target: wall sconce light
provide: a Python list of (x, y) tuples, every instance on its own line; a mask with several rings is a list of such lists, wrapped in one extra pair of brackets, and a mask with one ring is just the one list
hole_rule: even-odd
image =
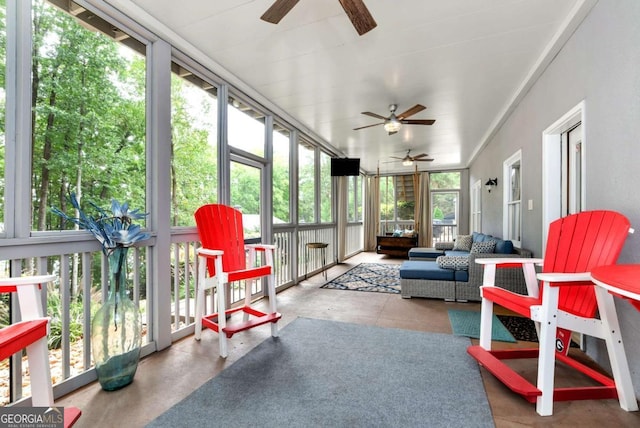
[(498, 179), (497, 177), (493, 179), (490, 178), (485, 184), (485, 186), (488, 192), (490, 193), (492, 188), (498, 184)]

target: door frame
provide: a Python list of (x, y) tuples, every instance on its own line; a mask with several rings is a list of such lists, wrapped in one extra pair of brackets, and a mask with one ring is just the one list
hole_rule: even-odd
[(586, 138), (586, 125), (585, 116), (586, 104), (584, 99), (542, 132), (542, 167), (543, 171), (542, 196), (542, 225), (543, 237), (542, 248), (546, 248), (546, 244), (549, 224), (562, 216), (562, 205), (561, 201), (562, 189), (558, 185), (562, 180), (562, 156), (561, 152), (562, 134), (570, 130), (578, 123), (582, 123), (582, 145), (580, 154), (581, 158), (581, 184), (580, 197), (583, 210), (586, 206)]

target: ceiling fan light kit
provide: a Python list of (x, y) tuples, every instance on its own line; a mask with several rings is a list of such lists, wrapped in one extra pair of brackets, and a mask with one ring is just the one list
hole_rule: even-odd
[(383, 126), (385, 130), (389, 133), (394, 133), (398, 132), (402, 124), (397, 120), (398, 119), (394, 116), (389, 119), (389, 120), (385, 122)]
[(416, 162), (430, 162), (434, 160), (433, 158), (429, 157), (429, 155), (425, 153), (420, 154), (415, 156), (410, 156), (411, 149), (407, 149), (407, 154), (403, 158), (392, 156), (390, 157), (401, 161), (403, 166), (412, 166)]
[(426, 107), (419, 104), (417, 104), (399, 115), (394, 114), (397, 108), (396, 104), (389, 105), (390, 115), (387, 117), (371, 112), (362, 112), (362, 114), (383, 120), (380, 123), (354, 128), (354, 130), (358, 130), (375, 126), (382, 125), (386, 132), (390, 135), (397, 133), (403, 124), (410, 125), (432, 125), (436, 121), (429, 119), (406, 119), (409, 117), (426, 109)]

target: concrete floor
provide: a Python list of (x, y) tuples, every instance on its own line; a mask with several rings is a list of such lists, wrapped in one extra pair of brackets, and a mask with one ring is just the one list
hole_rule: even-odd
[[(121, 390), (113, 392), (102, 391), (96, 382), (58, 400), (55, 405), (79, 407), (84, 413), (75, 427), (141, 427), (184, 398), (208, 380), (248, 352), (255, 346), (270, 336), (270, 327), (263, 326), (234, 336), (229, 342), (229, 357), (225, 360), (218, 357), (218, 342), (214, 332), (206, 330), (200, 342), (195, 341), (192, 336), (182, 339), (167, 349), (149, 356), (141, 361), (134, 382)], [(399, 295), (378, 293), (332, 290), (319, 288), (325, 281), (320, 274), (282, 292), (277, 295), (278, 311), (284, 315), (279, 325), (284, 326), (299, 316), (429, 332), (452, 333), (447, 313), (448, 309), (479, 309), (479, 303), (450, 303), (428, 299), (402, 299)], [(579, 401), (555, 403), (553, 417), (539, 417), (534, 406), (510, 391), (485, 370), (481, 369), (485, 387), (497, 427), (640, 427), (640, 412), (627, 413), (619, 407), (617, 400)], [(332, 267), (328, 272), (329, 280), (361, 262), (399, 263), (403, 262), (371, 253), (362, 253), (348, 260), (348, 263)], [(535, 378), (535, 360), (518, 361), (519, 368), (526, 378)], [(560, 370), (556, 382), (559, 386), (574, 380), (572, 375)], [(496, 346), (511, 347), (524, 345), (495, 342)]]

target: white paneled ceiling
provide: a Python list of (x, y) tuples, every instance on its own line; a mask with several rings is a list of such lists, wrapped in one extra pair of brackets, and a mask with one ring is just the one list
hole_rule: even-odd
[[(436, 160), (419, 164), (419, 170), (466, 167), (528, 86), (593, 4), (594, 0), (364, 0), (378, 26), (362, 36), (358, 35), (337, 0), (302, 0), (276, 25), (261, 21), (260, 17), (272, 4), (274, 0), (109, 0), (131, 16), (159, 34), (178, 36), (177, 46), (188, 51), (195, 48), (241, 82), (252, 96), (268, 101), (267, 107), (281, 111), (346, 155), (361, 158), (361, 165), (366, 171), (396, 172), (414, 169), (391, 161), (390, 156), (403, 156), (409, 148), (413, 154), (427, 153)], [(404, 125), (396, 135), (389, 135), (379, 126), (353, 131), (357, 127), (381, 122), (360, 113), (366, 111), (388, 116), (391, 103), (398, 104), (399, 113), (419, 103), (428, 108), (410, 119), (436, 119), (433, 126)]]

